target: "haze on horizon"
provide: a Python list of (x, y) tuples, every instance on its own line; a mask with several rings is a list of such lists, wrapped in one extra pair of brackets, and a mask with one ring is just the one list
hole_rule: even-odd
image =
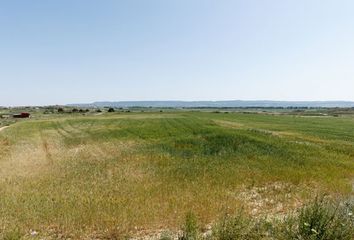
[(307, 0), (291, 1), (273, 0), (269, 1), (257, 0), (244, 1), (238, 0), (181, 0), (121, 1), (111, 0), (99, 1), (89, 0), (35, 1), (14, 0), (0, 2), (0, 106), (65, 104), (72, 103), (87, 103), (96, 101), (149, 100), (303, 100), (337, 100), (354, 101), (354, 2), (349, 0)]

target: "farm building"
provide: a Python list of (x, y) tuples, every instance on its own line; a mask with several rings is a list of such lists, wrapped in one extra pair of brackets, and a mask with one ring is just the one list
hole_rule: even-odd
[(29, 118), (30, 117), (30, 113), (24, 112), (23, 112), (19, 114), (14, 114), (13, 117), (16, 118)]

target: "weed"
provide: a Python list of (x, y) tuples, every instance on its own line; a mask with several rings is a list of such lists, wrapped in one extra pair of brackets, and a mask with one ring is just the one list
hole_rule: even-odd
[(23, 235), (20, 229), (18, 228), (13, 228), (9, 230), (8, 230), (3, 233), (2, 239), (5, 240), (20, 240), (23, 236)]
[(198, 240), (199, 238), (198, 226), (196, 216), (191, 212), (189, 212), (186, 216), (185, 222), (182, 229), (182, 235), (177, 239), (182, 240)]
[(213, 239), (218, 240), (251, 240), (264, 239), (265, 236), (269, 235), (268, 230), (269, 232), (270, 224), (266, 220), (262, 219), (255, 219), (248, 216), (241, 211), (234, 216), (227, 215), (214, 227), (213, 234)]
[(288, 218), (285, 222), (285, 235), (283, 235), (289, 239), (308, 240), (349, 240), (354, 238), (354, 220), (352, 216), (351, 208), (350, 204), (336, 203), (323, 197), (317, 197), (315, 200), (301, 209), (297, 216)]
[(163, 232), (160, 237), (159, 240), (171, 240), (174, 238), (170, 235), (172, 234), (168, 232)]

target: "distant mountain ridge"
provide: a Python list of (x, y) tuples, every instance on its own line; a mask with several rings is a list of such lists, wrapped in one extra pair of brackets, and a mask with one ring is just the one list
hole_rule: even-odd
[(282, 108), (291, 107), (310, 107), (314, 108), (318, 107), (329, 108), (333, 108), (337, 107), (342, 108), (350, 108), (354, 107), (354, 102), (350, 101), (289, 101), (253, 100), (249, 101), (239, 100), (231, 100), (227, 101), (114, 101), (116, 102), (104, 101), (91, 103), (75, 104), (70, 104), (67, 106), (86, 107), (113, 107), (118, 108), (141, 107), (148, 107), (163, 108), (167, 107), (174, 108), (217, 108), (235, 108), (240, 107), (244, 108), (249, 107), (260, 107), (264, 108), (269, 107), (278, 107)]

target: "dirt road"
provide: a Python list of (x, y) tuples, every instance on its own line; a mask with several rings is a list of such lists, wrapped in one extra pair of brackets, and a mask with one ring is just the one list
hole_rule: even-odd
[(0, 127), (0, 132), (5, 129), (9, 127), (10, 126), (3, 126), (5, 127)]

